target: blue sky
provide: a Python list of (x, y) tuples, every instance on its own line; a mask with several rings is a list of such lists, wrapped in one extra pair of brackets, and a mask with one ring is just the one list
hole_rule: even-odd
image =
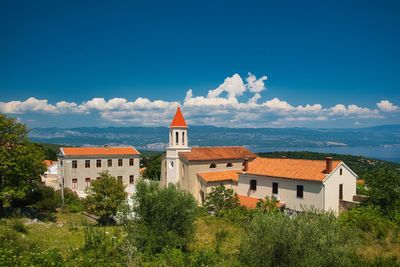
[(0, 1), (0, 111), (19, 118), (31, 127), (43, 127), (167, 125), (177, 105), (181, 105), (189, 122), (196, 125), (205, 124), (234, 127), (364, 127), (374, 125), (400, 123), (400, 49), (400, 1), (145, 1), (6, 1)]

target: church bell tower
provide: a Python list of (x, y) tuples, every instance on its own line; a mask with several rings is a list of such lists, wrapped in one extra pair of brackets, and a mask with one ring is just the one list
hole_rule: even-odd
[(188, 127), (186, 123), (180, 108), (179, 106), (176, 111), (175, 115), (169, 127), (169, 145), (166, 150), (166, 156), (167, 184), (171, 183), (176, 184), (179, 182), (180, 177), (180, 173), (181, 163), (179, 159), (179, 152), (191, 151), (188, 145)]

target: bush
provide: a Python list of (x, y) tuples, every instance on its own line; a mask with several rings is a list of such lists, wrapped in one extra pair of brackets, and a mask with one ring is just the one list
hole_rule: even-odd
[(217, 215), (221, 215), (221, 211), (226, 210), (233, 209), (239, 206), (239, 200), (236, 193), (232, 189), (228, 189), (221, 185), (222, 186), (213, 187), (211, 191), (207, 196), (206, 200), (205, 205), (204, 205), (208, 212), (213, 212)]
[(247, 227), (246, 235), (242, 241), (240, 252), (240, 259), (243, 264), (251, 266), (347, 266), (351, 264), (351, 257), (353, 254), (356, 241), (356, 237), (350, 228), (344, 227), (340, 225), (332, 214), (320, 214), (313, 212), (307, 212), (294, 217), (290, 218), (280, 213), (268, 213), (258, 214)]
[[(84, 202), (77, 194), (77, 193), (68, 188), (64, 188), (64, 208), (65, 208), (70, 212), (74, 213), (83, 211), (85, 208)], [(57, 191), (57, 195), (61, 195), (61, 191)]]
[(387, 219), (381, 211), (376, 207), (370, 206), (372, 205), (367, 205), (352, 209), (345, 212), (340, 215), (340, 221), (342, 224), (358, 228), (364, 232), (372, 233), (374, 237), (381, 238), (386, 237), (389, 230), (394, 227), (394, 223)]
[(122, 183), (112, 176), (107, 172), (100, 173), (100, 179), (92, 182), (91, 189), (92, 194), (86, 197), (87, 207), (88, 211), (98, 216), (99, 216), (99, 223), (104, 225), (116, 223), (114, 217), (115, 217), (119, 206), (123, 203), (126, 198), (127, 193), (123, 190), (125, 189)]
[(26, 227), (21, 219), (20, 219), (15, 218), (10, 220), (10, 227), (17, 232), (26, 234), (28, 231)]
[(47, 186), (41, 185), (38, 187), (39, 201), (34, 205), (40, 210), (55, 212), (56, 208), (60, 206), (60, 197), (53, 188)]
[(130, 238), (139, 250), (150, 253), (160, 253), (166, 249), (175, 248), (186, 250), (189, 243), (193, 240), (195, 228), (194, 222), (197, 214), (197, 205), (195, 200), (192, 195), (172, 185), (165, 188), (160, 188), (157, 182), (149, 182), (141, 181), (137, 184), (136, 193), (133, 197), (133, 211), (136, 217), (132, 223), (126, 223), (127, 233), (130, 234)]

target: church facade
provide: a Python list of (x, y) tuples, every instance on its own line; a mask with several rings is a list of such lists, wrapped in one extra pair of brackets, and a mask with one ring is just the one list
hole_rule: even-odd
[(261, 158), (246, 148), (241, 146), (189, 147), (188, 127), (179, 106), (169, 128), (169, 144), (161, 162), (161, 186), (167, 186), (171, 183), (178, 184), (185, 190), (191, 193), (200, 204), (204, 203), (207, 195), (213, 187), (221, 185), (234, 190), (237, 194), (241, 204), (250, 208), (255, 207), (258, 200), (267, 197), (274, 197), (279, 201), (279, 205), (297, 211), (312, 207), (320, 210), (331, 211), (338, 215), (340, 203), (344, 201), (353, 202), (353, 197), (356, 193), (356, 183), (357, 175), (342, 161), (327, 158), (323, 160), (286, 159)]

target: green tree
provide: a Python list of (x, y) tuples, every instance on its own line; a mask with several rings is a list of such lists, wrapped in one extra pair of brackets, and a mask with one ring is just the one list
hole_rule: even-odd
[(365, 175), (364, 179), (368, 188), (369, 197), (368, 202), (373, 205), (379, 207), (383, 211), (385, 215), (400, 222), (400, 172), (391, 168), (378, 168), (370, 173)]
[(99, 173), (100, 179), (92, 182), (90, 190), (90, 195), (86, 198), (88, 210), (99, 217), (99, 224), (111, 224), (115, 222), (114, 219), (119, 207), (124, 201), (127, 195), (125, 191), (124, 185), (114, 177), (110, 175), (107, 171)]
[(275, 198), (267, 196), (266, 195), (265, 199), (259, 199), (259, 200), (256, 205), (256, 208), (263, 212), (278, 212), (279, 210), (276, 205), (278, 202)]
[(21, 200), (40, 183), (40, 176), (44, 173), (45, 169), (44, 162), (43, 164), (44, 157), (42, 149), (29, 141), (26, 128), (24, 124), (19, 123), (14, 119), (1, 114), (0, 115), (0, 214), (3, 210), (3, 205), (14, 200)]
[(232, 189), (228, 189), (224, 186), (220, 185), (222, 186), (217, 186), (211, 189), (211, 191), (207, 196), (206, 201), (204, 206), (205, 206), (208, 211), (211, 211), (218, 215), (221, 211), (235, 208), (239, 206), (239, 200), (237, 194)]
[(350, 229), (339, 224), (337, 219), (331, 214), (319, 214), (315, 212), (306, 212), (295, 217), (291, 218), (280, 213), (259, 213), (246, 228), (246, 234), (243, 238), (240, 249), (240, 261), (246, 266), (350, 266), (357, 240), (356, 233)]
[(126, 223), (127, 229), (126, 233), (130, 234), (130, 240), (135, 243), (137, 248), (144, 252), (151, 253), (159, 253), (164, 250), (170, 248), (177, 248), (186, 251), (188, 244), (194, 239), (195, 227), (194, 222), (197, 215), (197, 203), (191, 194), (173, 185), (166, 187), (160, 187), (157, 182), (149, 181), (140, 181), (137, 185), (136, 193), (133, 197), (133, 210), (135, 217), (132, 223)]
[(146, 168), (144, 172), (143, 173), (143, 177), (147, 179), (152, 180), (158, 181), (160, 180), (161, 170), (161, 157), (160, 155), (156, 155), (148, 158), (148, 159), (143, 161), (144, 165)]

